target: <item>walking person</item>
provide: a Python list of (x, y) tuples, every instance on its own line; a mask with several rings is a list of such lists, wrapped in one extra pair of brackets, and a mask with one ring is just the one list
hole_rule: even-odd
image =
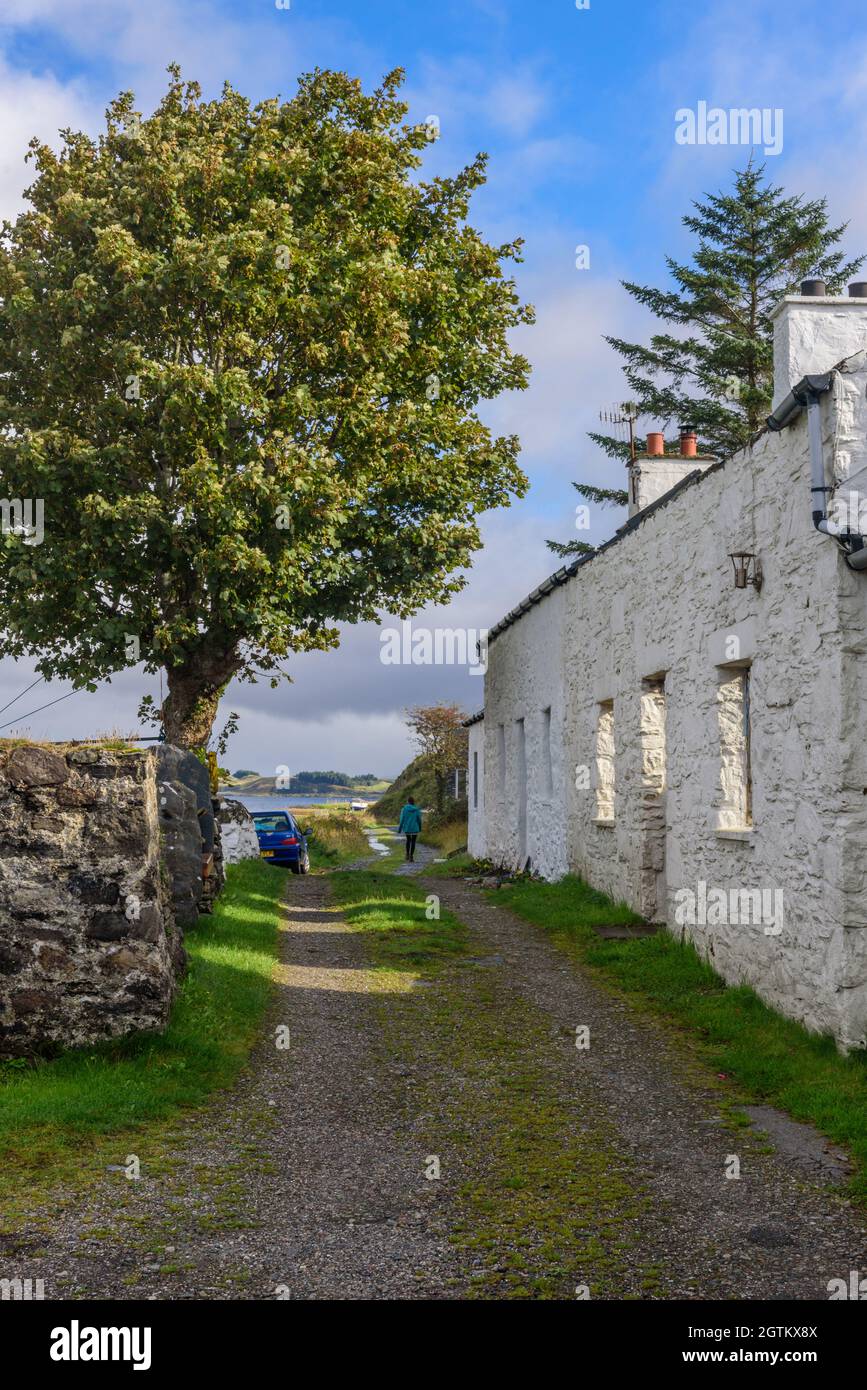
[(415, 803), (412, 797), (408, 796), (407, 801), (402, 808), (398, 830), (406, 836), (406, 861), (413, 863), (417, 836), (421, 830), (421, 810)]

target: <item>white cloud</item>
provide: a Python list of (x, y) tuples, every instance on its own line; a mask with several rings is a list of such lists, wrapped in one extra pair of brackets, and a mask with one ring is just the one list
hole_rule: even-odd
[(552, 98), (548, 85), (530, 64), (522, 64), (505, 73), (500, 70), (495, 74), (481, 62), (471, 58), (458, 58), (447, 66), (427, 58), (414, 68), (407, 86), (412, 118), (421, 121), (429, 114), (438, 114), (444, 136), (469, 136), (477, 140), (480, 124), (517, 139), (525, 139), (549, 109)]
[(527, 68), (492, 82), (483, 96), (483, 109), (493, 125), (503, 129), (513, 136), (523, 138), (534, 128), (549, 106), (549, 96), (547, 90)]
[(217, 94), (227, 78), (248, 93), (251, 86), (264, 94), (292, 95), (298, 74), (318, 62), (323, 66), (380, 71), (368, 44), (359, 37), (355, 27), (333, 16), (313, 19), (299, 7), (279, 9), (269, 0), (256, 7), (237, 7), (234, 13), (205, 0), (67, 0), (4, 0), (0, 21), (0, 34), (26, 30), (32, 39), (42, 27), (54, 43), (63, 47), (69, 60), (78, 60), (85, 69), (98, 65), (102, 70), (102, 106), (121, 89), (133, 89), (143, 111), (150, 109), (165, 90), (167, 64), (178, 62), (186, 78), (200, 80), (207, 96)]
[[(514, 345), (528, 356), (533, 368), (530, 387), (525, 393), (515, 392), (486, 407), (485, 416), (500, 433), (519, 433), (525, 466), (540, 482), (543, 477), (559, 482), (576, 477), (577, 464), (594, 475), (587, 480), (622, 487), (622, 479), (612, 479), (612, 466), (586, 440), (587, 431), (599, 429), (599, 412), (624, 399), (625, 386), (619, 357), (604, 341), (604, 335), (642, 339), (651, 323), (646, 311), (637, 306), (616, 278), (593, 271), (597, 250), (591, 246), (591, 270), (582, 272), (574, 268), (575, 237), (564, 232), (559, 242), (548, 251), (549, 268), (545, 276), (522, 278), (522, 289), (536, 307), (536, 323), (515, 333)], [(552, 264), (555, 255), (561, 264)]]
[(26, 204), (22, 194), (35, 178), (33, 162), (24, 163), (29, 141), (34, 136), (56, 147), (58, 142), (58, 131), (63, 127), (85, 128), (92, 124), (97, 114), (81, 83), (73, 82), (64, 84), (49, 74), (39, 75), (11, 68), (5, 60), (0, 57), (0, 217), (14, 218)]

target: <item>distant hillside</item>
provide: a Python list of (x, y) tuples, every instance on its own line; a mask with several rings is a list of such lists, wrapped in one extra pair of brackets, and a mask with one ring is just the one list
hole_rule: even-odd
[(315, 773), (301, 772), (291, 777), (288, 785), (277, 788), (275, 776), (264, 776), (251, 771), (233, 773), (221, 785), (221, 790), (231, 790), (249, 795), (330, 795), (352, 797), (373, 797), (388, 787), (386, 779), (376, 779), (372, 773), (356, 777), (338, 772)]
[(421, 765), (422, 760), (419, 756), (405, 768), (377, 801), (371, 809), (375, 819), (384, 824), (397, 823), (402, 806), (410, 793), (417, 803), (425, 809), (435, 805), (436, 793), (433, 777), (424, 771)]

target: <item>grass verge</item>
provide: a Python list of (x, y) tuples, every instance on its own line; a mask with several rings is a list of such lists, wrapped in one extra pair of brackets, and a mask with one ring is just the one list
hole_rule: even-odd
[(424, 827), (421, 837), (422, 841), (437, 848), (442, 854), (447, 855), (466, 848), (468, 829), (466, 817), (446, 820)]
[(164, 1035), (138, 1035), (84, 1049), (71, 1050), (50, 1061), (0, 1063), (0, 1191), (25, 1189), (31, 1182), (72, 1176), (100, 1139), (164, 1119), (178, 1109), (202, 1103), (213, 1090), (230, 1085), (254, 1044), (269, 995), (285, 876), (260, 861), (246, 861), (228, 868), (226, 887), (212, 915), (186, 936), (190, 965)]
[(831, 1039), (817, 1036), (768, 1007), (750, 987), (729, 987), (689, 944), (682, 944), (664, 929), (654, 936), (622, 941), (599, 938), (593, 926), (638, 921), (627, 906), (615, 903), (571, 875), (554, 884), (524, 881), (498, 889), (491, 900), (545, 929), (554, 942), (597, 971), (623, 993), (691, 1031), (705, 1059), (744, 1093), (737, 1098), (772, 1104), (798, 1120), (808, 1122), (851, 1152), (857, 1167), (850, 1187), (861, 1202), (867, 1203), (867, 1054), (861, 1052), (842, 1058)]
[(441, 862), (434, 862), (425, 866), (424, 871), (426, 877), (454, 878), (461, 878), (473, 875), (477, 872), (476, 861), (466, 853), (458, 853)]
[(300, 817), (303, 828), (312, 827), (316, 833), (309, 843), (311, 866), (315, 869), (335, 868), (358, 859), (370, 852), (368, 842), (357, 813), (342, 810), (329, 809), (307, 811)]
[(453, 915), (444, 910), (438, 919), (427, 916), (430, 909), (425, 893), (406, 879), (375, 871), (356, 871), (349, 874), (335, 874), (331, 880), (332, 895), (350, 924), (367, 935), (371, 956), (376, 966), (385, 969), (435, 973), (446, 963), (467, 953), (467, 931)]

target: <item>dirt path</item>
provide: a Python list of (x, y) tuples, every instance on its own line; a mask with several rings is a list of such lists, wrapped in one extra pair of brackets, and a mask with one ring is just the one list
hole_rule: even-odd
[[(425, 1179), (423, 1156), (414, 1145), (395, 1092), (404, 1088), (400, 1065), (378, 1056), (377, 991), (383, 983), (368, 966), (363, 941), (328, 907), (327, 879), (313, 876), (290, 880), (276, 996), (264, 1035), (237, 1087), (177, 1128), (177, 1140), (151, 1164), (143, 1149), (141, 1181), (129, 1181), (121, 1174), (108, 1174), (86, 1201), (72, 1201), (59, 1225), (39, 1238), (45, 1256), (28, 1260), (28, 1273), (46, 1279), (46, 1295), (115, 1298), (436, 1298), (462, 1277), (462, 1268), (445, 1235), (437, 1210), (441, 1189)], [(277, 1028), (289, 1027), (289, 1049), (276, 1046)]]
[[(827, 1298), (827, 1281), (867, 1267), (865, 1224), (803, 1156), (787, 1160), (752, 1133), (725, 1128), (718, 1086), (682, 1043), (610, 996), (534, 928), (487, 902), (470, 885), (441, 879), (414, 880), (466, 923), (470, 934), (448, 966), (417, 982), (411, 972), (371, 970), (364, 933), (350, 930), (331, 904), (327, 877), (290, 879), (277, 987), (262, 1041), (237, 1085), (209, 1107), (176, 1123), (161, 1145), (141, 1145), (142, 1180), (106, 1172), (85, 1197), (72, 1193), (58, 1216), (40, 1219), (26, 1274), (45, 1278), (47, 1297), (270, 1299), (528, 1297), (574, 1298), (577, 1287), (604, 1298)], [(574, 1046), (578, 1026), (590, 1028), (589, 1051)], [(741, 1161), (738, 1181), (724, 1177), (732, 1153)], [(280, 1028), (289, 1029), (289, 1048), (277, 1047)]]

